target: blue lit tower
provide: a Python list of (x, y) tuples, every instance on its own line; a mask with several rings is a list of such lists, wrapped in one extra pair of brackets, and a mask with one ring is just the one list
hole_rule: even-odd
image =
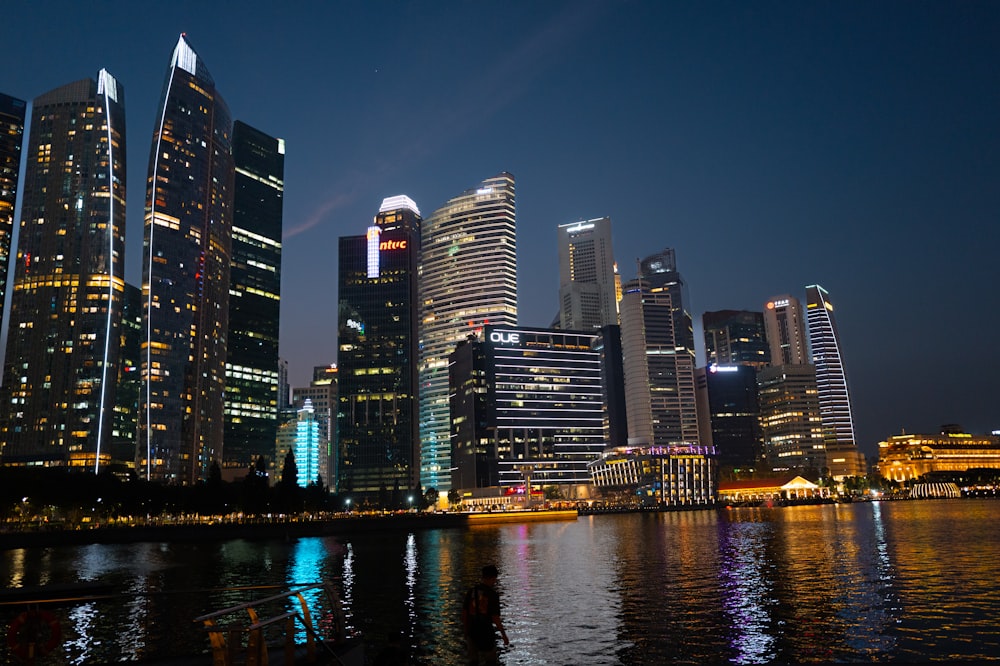
[(261, 456), (268, 458), (273, 454), (278, 419), (279, 397), (279, 334), (285, 141), (270, 136), (240, 121), (235, 121), (233, 130), (234, 190), (232, 248), (226, 369), (225, 426), (222, 468), (235, 472), (246, 470)]
[(414, 202), (404, 195), (386, 199), (366, 234), (339, 238), (338, 291), (338, 342), (337, 491), (354, 495), (358, 500), (387, 501), (386, 492), (412, 492), (418, 481), (419, 440), (417, 418), (417, 328), (418, 324), (417, 273), (422, 218)]
[(850, 396), (840, 348), (840, 343), (832, 304), (827, 291), (819, 285), (806, 286), (806, 313), (811, 354), (816, 370), (816, 379), (826, 450), (827, 466), (832, 477), (839, 481), (845, 477), (863, 475), (867, 472), (860, 460), (856, 445)]
[(119, 329), (122, 314), (126, 167), (124, 90), (108, 72), (101, 69), (96, 80), (85, 79), (55, 89), (34, 99), (28, 150), (31, 157), (26, 168), (2, 394), (5, 410), (3, 463), (77, 466), (96, 471), (111, 460), (112, 426), (120, 344)]
[(141, 395), (137, 465), (143, 477), (170, 483), (191, 484), (207, 477), (212, 462), (221, 462), (223, 449), (223, 409), (227, 347), (234, 168), (231, 143), (232, 123), (230, 113), (204, 64), (182, 34), (174, 50), (167, 73), (153, 135), (146, 194), (143, 267), (144, 337), (141, 355), (143, 387)]
[(327, 449), (321, 433), (321, 425), (317, 419), (314, 405), (307, 398), (298, 410), (296, 419), (282, 424), (276, 431), (276, 449), (267, 455), (274, 455), (277, 470), (281, 468), (287, 454), (290, 450), (294, 457), (297, 473), (296, 484), (302, 488), (316, 482), (320, 476), (326, 484)]
[(517, 268), (514, 176), (505, 172), (483, 181), (477, 186), (449, 200), (423, 223), (420, 289), (421, 316), (420, 321), (420, 483), (425, 488), (435, 488), (442, 493), (451, 488), (451, 454), (448, 357), (469, 334), (481, 333), (484, 325), (517, 326)]

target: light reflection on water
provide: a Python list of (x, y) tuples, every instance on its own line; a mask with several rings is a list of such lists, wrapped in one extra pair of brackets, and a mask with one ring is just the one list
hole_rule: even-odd
[[(58, 609), (66, 640), (58, 654), (41, 663), (84, 664), (190, 653), (208, 646), (192, 617), (248, 600), (235, 586), (336, 581), (348, 629), (364, 636), (370, 659), (391, 639), (401, 635), (419, 664), (461, 665), (463, 656), (459, 611), (464, 590), (478, 579), (480, 567), (494, 561), (502, 571), (499, 586), (512, 647), (504, 655), (505, 664), (565, 664), (754, 663), (829, 661), (911, 661), (1000, 658), (999, 602), (994, 587), (1000, 576), (1000, 533), (992, 528), (995, 500), (948, 500), (580, 517), (577, 521), (354, 535), (281, 542), (157, 543), (0, 551), (0, 582), (6, 587), (82, 581), (113, 582), (125, 593), (114, 602), (94, 601)], [(334, 620), (323, 595), (310, 594), (314, 622), (327, 628)], [(0, 610), (4, 627), (19, 609)], [(6, 646), (0, 648), (0, 664), (11, 661)]]

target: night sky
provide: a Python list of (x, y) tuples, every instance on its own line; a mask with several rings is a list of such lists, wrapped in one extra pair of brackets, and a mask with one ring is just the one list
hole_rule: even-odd
[(548, 326), (557, 310), (557, 224), (607, 215), (612, 218), (616, 256), (624, 279), (634, 278), (636, 259), (671, 246), (689, 287), (692, 314), (721, 309), (761, 309), (768, 298), (788, 292), (803, 299), (806, 284), (822, 284), (835, 304), (861, 450), (873, 454), (878, 440), (900, 432), (936, 432), (942, 423), (959, 423), (975, 433), (998, 428), (1000, 300), (995, 256), (1000, 234), (1000, 2), (459, 2), (428, 0), (421, 2), (5, 2), (0, 91), (26, 100), (107, 68), (125, 88), (129, 169), (126, 277), (140, 284), (143, 198), (155, 112), (172, 50), (182, 31), (204, 61), (235, 117), (287, 142), (281, 343), (295, 386), (308, 383), (312, 367), (336, 361), (337, 237), (363, 233), (385, 196), (408, 194), (427, 217), (447, 199), (504, 170), (516, 176), (521, 325)]

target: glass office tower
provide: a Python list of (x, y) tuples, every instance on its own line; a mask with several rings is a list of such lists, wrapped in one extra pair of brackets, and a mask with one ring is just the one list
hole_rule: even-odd
[(459, 343), (488, 324), (517, 326), (517, 269), (514, 177), (508, 173), (501, 173), (462, 193), (434, 212), (423, 224), (420, 284), (421, 323), (420, 328), (420, 483), (425, 488), (432, 487), (443, 493), (451, 488), (451, 459), (448, 357)]
[(152, 142), (146, 197), (143, 268), (144, 330), (138, 456), (137, 465), (143, 477), (170, 483), (190, 484), (207, 478), (212, 462), (221, 463), (223, 448), (223, 409), (228, 322), (233, 192), (232, 123), (230, 113), (204, 64), (182, 34), (173, 53), (165, 81)]
[(235, 168), (231, 272), (229, 294), (229, 326), (227, 347), (223, 469), (235, 472), (248, 469), (259, 456), (273, 456), (278, 419), (278, 365), (281, 272), (284, 142), (236, 120), (233, 131), (233, 159)]
[(567, 330), (588, 330), (618, 323), (618, 300), (616, 295), (615, 266), (613, 251), (610, 218), (604, 217), (558, 226), (560, 328)]
[(686, 306), (685, 284), (676, 268), (673, 249), (668, 249), (642, 260), (638, 278), (625, 284), (620, 310), (629, 442), (664, 446), (683, 443), (695, 446), (701, 444), (695, 384), (695, 353), (692, 321)]
[(6, 304), (6, 290), (9, 261), (13, 232), (14, 215), (17, 200), (19, 171), (25, 127), (26, 101), (0, 93), (0, 314)]
[(770, 350), (767, 340), (763, 313), (752, 311), (724, 310), (720, 311), (705, 312), (702, 316), (702, 324), (705, 343), (706, 366), (717, 365), (747, 365), (758, 369), (770, 365)]
[(863, 475), (867, 472), (861, 460), (856, 446), (851, 403), (840, 346), (840, 342), (834, 314), (834, 308), (829, 298), (829, 293), (819, 285), (806, 286), (806, 314), (812, 360), (815, 368), (820, 410), (823, 426), (828, 468), (832, 477), (839, 481), (846, 477)]
[(765, 333), (770, 352), (770, 366), (808, 364), (809, 360), (805, 327), (805, 319), (800, 301), (793, 296), (786, 294), (772, 298), (766, 302), (763, 310)]
[(116, 396), (113, 435), (113, 459), (121, 461), (130, 467), (134, 467), (136, 448), (139, 408), (139, 399), (142, 387), (140, 361), (143, 335), (142, 322), (142, 292), (139, 287), (126, 283), (124, 291), (122, 314), (120, 330), (120, 354)]
[(524, 486), (528, 477), (534, 486), (558, 486), (563, 499), (587, 498), (591, 479), (588, 464), (598, 459), (605, 447), (605, 407), (602, 379), (601, 341), (599, 331), (576, 331), (487, 325), (481, 339), (469, 339), (451, 354), (453, 460), (452, 485), (464, 489), (496, 484), (506, 488)]
[(105, 69), (94, 79), (84, 79), (49, 92), (33, 100), (23, 201), (10, 314), (2, 402), (7, 412), (4, 428), (3, 463), (81, 466), (96, 471), (111, 460), (112, 425), (120, 343), (119, 333), (124, 285), (123, 275), (126, 181), (124, 90)]
[(366, 234), (339, 238), (338, 317), (338, 406), (337, 423), (338, 463), (337, 492), (351, 495), (358, 503), (368, 500), (386, 506), (392, 494), (414, 490), (418, 484), (419, 435), (417, 419), (417, 334), (418, 327), (417, 274), (422, 219), (414, 202), (405, 196), (386, 198)]

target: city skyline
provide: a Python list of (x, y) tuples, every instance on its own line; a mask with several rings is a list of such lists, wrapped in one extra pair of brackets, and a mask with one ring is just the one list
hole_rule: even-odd
[[(614, 219), (614, 246), (623, 282), (635, 277), (635, 260), (653, 248), (672, 247), (691, 290), (691, 315), (723, 309), (757, 309), (777, 293), (803, 298), (806, 284), (822, 284), (837, 296), (837, 317), (861, 450), (872, 455), (876, 442), (900, 431), (935, 431), (940, 424), (958, 422), (974, 433), (995, 428), (989, 380), (1000, 367), (996, 361), (925, 365), (940, 347), (987, 346), (998, 319), (991, 290), (990, 240), (996, 238), (997, 137), (991, 126), (1000, 106), (995, 63), (1000, 10), (992, 5), (867, 5), (752, 7), (726, 3), (700, 8), (677, 4), (513, 3), (499, 16), (468, 5), (307, 6), (294, 15), (253, 2), (237, 14), (180, 2), (170, 16), (152, 20), (151, 9), (128, 7), (12, 8), (10, 47), (32, 66), (6, 70), (0, 80), (0, 92), (26, 100), (107, 67), (129, 92), (130, 196), (126, 238), (125, 278), (137, 285), (141, 269), (142, 187), (163, 66), (179, 33), (188, 31), (230, 104), (247, 122), (287, 141), (281, 355), (289, 359), (293, 385), (305, 385), (313, 367), (336, 360), (336, 294), (318, 306), (314, 285), (330, 280), (337, 238), (358, 229), (385, 196), (406, 193), (424, 210), (434, 210), (461, 189), (506, 170), (518, 179), (519, 326), (547, 326), (558, 310), (557, 225), (604, 216)], [(374, 46), (404, 34), (414, 39), (406, 53)], [(105, 45), (87, 36), (100, 27), (121, 36)], [(460, 33), (461, 40), (434, 39)]]

